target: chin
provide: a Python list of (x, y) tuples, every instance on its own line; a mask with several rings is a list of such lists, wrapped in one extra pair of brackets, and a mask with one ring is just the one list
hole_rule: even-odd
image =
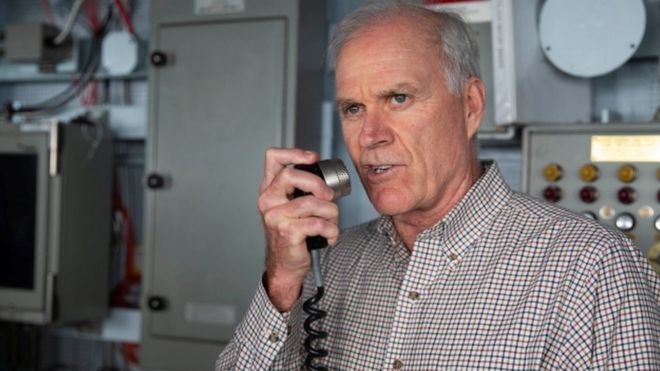
[(375, 209), (380, 213), (386, 215), (393, 216), (405, 213), (410, 207), (408, 198), (403, 196), (401, 193), (395, 190), (384, 190), (368, 195)]

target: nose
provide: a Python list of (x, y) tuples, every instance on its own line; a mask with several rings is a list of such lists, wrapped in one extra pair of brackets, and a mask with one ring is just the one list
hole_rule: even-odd
[(359, 134), (359, 143), (362, 148), (374, 148), (391, 142), (393, 137), (391, 130), (388, 124), (387, 119), (384, 114), (372, 111), (367, 114), (365, 118)]

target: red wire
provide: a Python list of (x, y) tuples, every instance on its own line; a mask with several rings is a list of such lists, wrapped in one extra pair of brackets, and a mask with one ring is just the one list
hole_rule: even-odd
[(96, 105), (98, 102), (98, 80), (93, 80), (85, 89), (80, 96), (80, 102), (83, 106)]
[(49, 23), (52, 25), (56, 25), (56, 22), (52, 11), (50, 5), (49, 0), (41, 0), (40, 3), (41, 7), (47, 18)]
[(133, 25), (129, 15), (122, 1), (123, 0), (114, 0), (114, 4), (115, 4), (118, 10), (128, 32), (134, 35), (135, 33)]
[(117, 169), (115, 169), (115, 179), (113, 193), (113, 210), (119, 213), (124, 221), (125, 225), (124, 243), (126, 247), (125, 266), (125, 272), (124, 276), (113, 292), (112, 297), (112, 304), (116, 306), (122, 306), (126, 305), (126, 296), (132, 286), (140, 281), (141, 277), (141, 273), (136, 269), (135, 260), (135, 241), (133, 223), (127, 208), (122, 200), (119, 188)]
[(132, 343), (121, 343), (121, 350), (124, 357), (130, 364), (135, 365), (139, 365), (139, 358), (138, 354), (140, 349), (140, 345)]
[(85, 16), (89, 21), (91, 25), (92, 29), (94, 33), (98, 32), (100, 27), (100, 22), (98, 16), (98, 0), (92, 1), (84, 1), (83, 7), (83, 11)]
[[(134, 254), (135, 242), (133, 224), (127, 208), (123, 202), (120, 191), (119, 192), (118, 182), (114, 182), (116, 183), (115, 193), (113, 199), (114, 209), (119, 212), (124, 220), (126, 230), (124, 243), (127, 249), (126, 254), (125, 269), (126, 267), (125, 276), (125, 280), (132, 283), (139, 280), (139, 274), (135, 268)], [(115, 175), (115, 179), (117, 179), (117, 175)]]

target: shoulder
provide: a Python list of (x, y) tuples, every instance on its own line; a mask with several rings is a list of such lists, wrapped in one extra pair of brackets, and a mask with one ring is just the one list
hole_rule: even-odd
[(627, 236), (612, 227), (606, 226), (582, 215), (521, 193), (514, 192), (513, 196), (502, 214), (506, 220), (525, 237), (520, 240), (520, 245), (545, 255), (549, 262), (596, 278), (598, 271), (613, 269), (625, 270), (646, 276), (654, 281), (658, 281), (655, 273), (648, 275), (651, 270), (645, 258)]
[(503, 209), (502, 216), (507, 219), (513, 224), (521, 225), (537, 236), (552, 237), (556, 243), (565, 242), (575, 246), (601, 244), (612, 244), (622, 246), (632, 246), (630, 240), (621, 232), (611, 227), (606, 226), (577, 213), (518, 192), (514, 192), (507, 206)]

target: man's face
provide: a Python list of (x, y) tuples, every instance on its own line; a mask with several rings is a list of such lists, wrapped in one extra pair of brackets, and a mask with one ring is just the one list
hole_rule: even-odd
[(480, 112), (474, 113), (475, 98), (469, 99), (465, 93), (455, 96), (449, 92), (437, 48), (421, 38), (412, 21), (394, 20), (385, 26), (368, 26), (347, 42), (339, 52), (336, 67), (337, 106), (340, 115), (344, 140), (372, 204), (382, 214), (418, 219), (444, 215), (456, 200), (456, 192), (466, 192), (472, 182), (473, 159), (470, 141), (479, 126), (483, 109), (483, 85), (475, 79), (481, 94)]

